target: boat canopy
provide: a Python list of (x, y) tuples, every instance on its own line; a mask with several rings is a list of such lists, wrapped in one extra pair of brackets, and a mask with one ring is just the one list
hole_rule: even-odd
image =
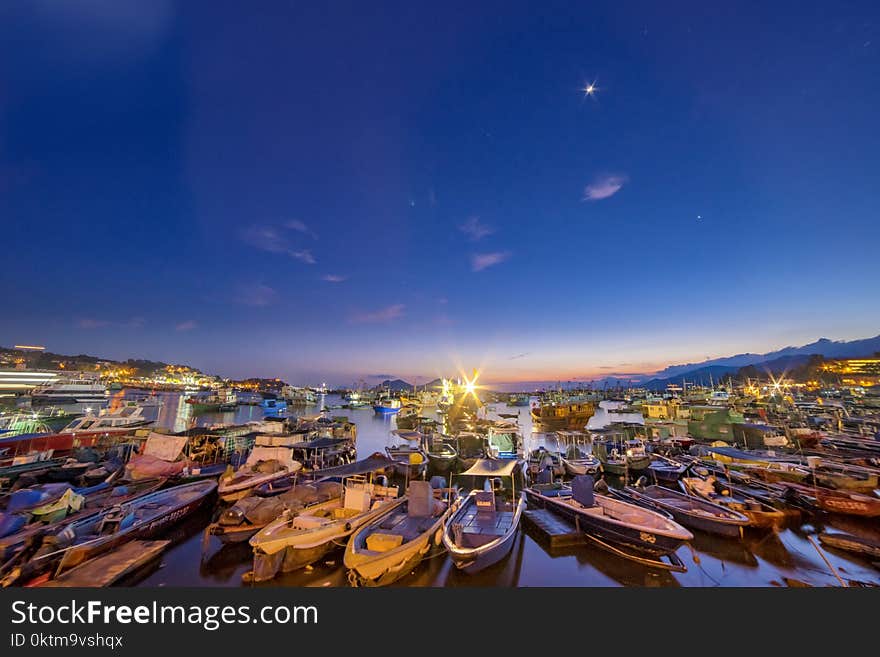
[(349, 464), (326, 468), (317, 471), (315, 475), (321, 478), (334, 477), (347, 477), (355, 475), (365, 474), (390, 467), (395, 466), (395, 461), (387, 456), (377, 452), (366, 458)]
[(351, 442), (350, 439), (344, 438), (320, 437), (313, 440), (294, 443), (290, 445), (291, 448), (296, 449), (320, 449), (336, 447), (346, 443)]
[(143, 449), (142, 454), (146, 456), (151, 456), (164, 461), (172, 462), (178, 459), (187, 443), (188, 439), (186, 436), (181, 436), (162, 434), (151, 432), (147, 439)]
[(479, 459), (468, 469), (457, 476), (507, 477), (511, 477), (519, 464), (518, 459)]
[(391, 432), (392, 433), (406, 440), (413, 441), (419, 440), (422, 436), (421, 432), (416, 431), (412, 431), (396, 429)]

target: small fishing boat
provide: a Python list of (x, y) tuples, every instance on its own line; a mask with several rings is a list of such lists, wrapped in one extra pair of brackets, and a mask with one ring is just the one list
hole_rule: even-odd
[(319, 482), (314, 484), (305, 483), (294, 486), (284, 493), (269, 497), (254, 495), (242, 498), (220, 515), (219, 519), (208, 527), (207, 533), (218, 537), (222, 543), (237, 543), (246, 541), (267, 525), (285, 513), (290, 517), (309, 509), (314, 505), (342, 497), (342, 486), (336, 482)]
[(737, 537), (742, 535), (742, 528), (748, 525), (750, 521), (746, 515), (698, 497), (655, 485), (643, 487), (635, 487), (627, 486), (624, 490), (636, 501), (650, 507), (657, 507), (671, 514), (674, 520), (683, 526), (719, 536)]
[(810, 487), (786, 482), (785, 486), (798, 496), (810, 501), (815, 507), (827, 512), (871, 518), (880, 517), (880, 492), (875, 490), (868, 493), (840, 490), (834, 490), (818, 486)]
[[(484, 479), (484, 490), (474, 489), (461, 503), (459, 507), (450, 517), (444, 529), (442, 541), (456, 567), (466, 573), (474, 574), (496, 563), (506, 556), (512, 548), (526, 502), (524, 494), (516, 492), (515, 475), (520, 473), (520, 461), (509, 459), (478, 459), (473, 466), (459, 475)], [(510, 480), (510, 489), (503, 487), (503, 479)]]
[(456, 463), (458, 457), (458, 453), (452, 445), (437, 434), (434, 434), (427, 439), (426, 455), (427, 455), (429, 468), (432, 472), (440, 474), (446, 474), (450, 472)]
[(412, 479), (424, 476), (428, 463), (428, 457), (426, 451), (421, 447), (422, 433), (415, 431), (393, 430), (392, 434), (406, 441), (386, 447), (386, 453), (395, 463), (395, 471), (401, 476)]
[(120, 504), (115, 504), (81, 519), (68, 523), (59, 532), (43, 539), (43, 545), (31, 559), (8, 575), (4, 584), (24, 582), (55, 567), (55, 575), (117, 547), (133, 539), (152, 538), (200, 508), (216, 492), (217, 484), (213, 481), (200, 481), (146, 494)]
[[(31, 489), (23, 489), (11, 495), (6, 510), (0, 514), (0, 562), (6, 561), (35, 539), (55, 534), (67, 523), (94, 513), (106, 506), (121, 504), (142, 495), (156, 491), (165, 483), (164, 479), (143, 480), (133, 483), (113, 485), (110, 477), (107, 482), (87, 488), (71, 488), (69, 484), (47, 484)], [(12, 501), (20, 493), (28, 496)]]
[(453, 439), (457, 455), (457, 467), (465, 471), (471, 467), (480, 459), (488, 457), (488, 448), (486, 437), (472, 432), (463, 432), (458, 433)]
[(749, 527), (765, 529), (775, 529), (785, 524), (787, 516), (784, 512), (756, 498), (739, 495), (728, 487), (724, 487), (712, 474), (704, 478), (698, 477), (684, 477), (679, 481), (684, 491), (747, 516), (749, 520)]
[(519, 407), (525, 407), (530, 405), (530, 399), (529, 395), (524, 394), (520, 395), (514, 394), (509, 396), (507, 403), (508, 406)]
[(544, 446), (540, 446), (530, 452), (526, 461), (528, 475), (532, 480), (536, 480), (539, 474), (548, 469), (554, 477), (560, 477), (564, 475), (566, 471), (559, 453), (548, 449)]
[(636, 437), (620, 442), (612, 440), (607, 441), (599, 440), (594, 441), (594, 449), (596, 455), (602, 464), (603, 471), (616, 476), (625, 476), (631, 473), (639, 473), (644, 471), (650, 466), (652, 459), (646, 451), (644, 442)]
[(647, 476), (656, 482), (668, 485), (676, 485), (678, 481), (688, 470), (690, 464), (681, 463), (671, 459), (658, 457), (649, 463)]
[(260, 435), (256, 437), (254, 446), (245, 462), (238, 470), (232, 471), (231, 467), (219, 480), (218, 494), (223, 502), (234, 502), (246, 496), (256, 487), (297, 472), (302, 469), (302, 463), (294, 459), (293, 446), (297, 444), (298, 435)]
[(376, 471), (383, 470), (394, 463), (378, 454), (364, 461), (346, 466), (349, 474), (343, 475), (344, 493), (341, 497), (319, 503), (292, 517), (281, 516), (256, 533), (249, 541), (254, 550), (254, 568), (244, 579), (257, 582), (273, 579), (279, 572), (288, 572), (310, 565), (346, 541), (353, 532), (382, 514), (398, 497), (398, 488), (389, 486), (385, 475), (373, 476)]
[(384, 397), (377, 400), (373, 405), (374, 413), (378, 415), (387, 415), (399, 413), (402, 407), (401, 399), (386, 397)]
[[(552, 497), (534, 488), (525, 489), (530, 505), (548, 509), (573, 523), (589, 540), (622, 557), (655, 567), (683, 572), (687, 568), (674, 552), (694, 536), (689, 531), (673, 520), (647, 508), (595, 493), (591, 475), (577, 476), (571, 481), (571, 496), (557, 494)], [(662, 562), (662, 557), (667, 557), (671, 563)]]
[(417, 567), (432, 547), (441, 544), (443, 524), (456, 506), (436, 497), (430, 482), (416, 480), (409, 483), (406, 495), (387, 507), (384, 513), (354, 533), (348, 541), (344, 557), (350, 583), (356, 586), (381, 586), (391, 584)]
[(880, 543), (871, 540), (866, 538), (850, 534), (837, 532), (833, 533), (823, 532), (819, 534), (819, 539), (822, 544), (826, 546), (858, 554), (873, 559), (880, 559)]

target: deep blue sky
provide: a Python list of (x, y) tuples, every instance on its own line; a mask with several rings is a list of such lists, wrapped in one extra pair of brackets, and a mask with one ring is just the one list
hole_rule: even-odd
[[(3, 251), (0, 344), (41, 343), (54, 351), (180, 361), (228, 376), (261, 375), (346, 384), (366, 375), (425, 376), (482, 366), (487, 380), (563, 379), (599, 373), (646, 371), (666, 364), (808, 342), (820, 336), (848, 339), (880, 333), (878, 191), (880, 187), (880, 9), (876, 3), (535, 2), (473, 3), (282, 3), (36, 0), (0, 5), (0, 211)], [(579, 90), (594, 80), (598, 88), (591, 98)]]

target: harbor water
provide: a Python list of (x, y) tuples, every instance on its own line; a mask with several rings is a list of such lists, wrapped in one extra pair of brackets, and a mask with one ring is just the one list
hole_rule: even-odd
[[(747, 531), (741, 540), (724, 539), (695, 532), (694, 541), (678, 550), (678, 557), (687, 565), (687, 573), (676, 573), (644, 567), (587, 544), (552, 550), (525, 522), (508, 557), (475, 576), (459, 572), (443, 552), (432, 552), (412, 573), (400, 579), (395, 586), (689, 586), (693, 587), (826, 586), (869, 584), (880, 585), (880, 571), (870, 561), (825, 547), (819, 548), (815, 533), (830, 528), (880, 540), (878, 522), (823, 515), (820, 519), (806, 517), (802, 523), (774, 532), (752, 533)], [(222, 546), (216, 538), (204, 536), (213, 511), (207, 511), (174, 528), (168, 537), (173, 543), (151, 570), (132, 583), (141, 586), (242, 586), (242, 575), (252, 568), (251, 549), (247, 543)], [(242, 405), (233, 412), (192, 416), (182, 394), (158, 393), (163, 402), (158, 412), (156, 426), (174, 430), (220, 422), (239, 423), (262, 419), (262, 407)], [(330, 415), (344, 415), (357, 424), (357, 457), (362, 458), (391, 444), (390, 431), (396, 427), (394, 415), (378, 416), (369, 407), (356, 409), (331, 409)], [(340, 549), (306, 570), (289, 573), (257, 586), (349, 586)], [(528, 407), (512, 407), (499, 403), (487, 406), (488, 416), (500, 419), (498, 413), (518, 413), (518, 422), (529, 450), (552, 438), (533, 432)], [(319, 396), (319, 406), (290, 408), (290, 414), (313, 414), (325, 406), (332, 407), (345, 403), (336, 395)], [(129, 390), (116, 393), (115, 400), (145, 394)], [(602, 408), (589, 426), (602, 424)]]

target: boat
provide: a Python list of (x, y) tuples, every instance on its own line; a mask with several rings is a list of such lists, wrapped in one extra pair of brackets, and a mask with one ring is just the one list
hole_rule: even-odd
[(698, 497), (656, 485), (641, 487), (626, 486), (624, 491), (637, 502), (649, 507), (657, 507), (669, 513), (675, 521), (685, 527), (720, 536), (733, 537), (742, 536), (742, 528), (749, 525), (749, 518), (741, 513)]
[(387, 507), (397, 500), (399, 491), (397, 487), (389, 486), (384, 475), (373, 477), (374, 472), (394, 463), (375, 454), (371, 459), (348, 466), (350, 474), (343, 475), (344, 492), (342, 497), (318, 504), (291, 518), (281, 517), (270, 523), (254, 535), (249, 542), (254, 551), (254, 569), (244, 577), (249, 581), (260, 582), (274, 578), (280, 572), (288, 572), (310, 565), (346, 541), (351, 534), (384, 513)]
[(409, 482), (406, 495), (388, 506), (382, 514), (353, 533), (346, 546), (343, 562), (348, 571), (349, 582), (355, 586), (384, 586), (392, 583), (416, 568), (432, 547), (442, 544), (443, 525), (456, 506), (436, 497), (430, 482), (415, 480)]
[(509, 459), (522, 458), (524, 441), (516, 424), (502, 421), (497, 421), (486, 427), (486, 442), (488, 449), (487, 455), (492, 458)]
[(531, 480), (536, 480), (539, 474), (548, 469), (552, 477), (559, 477), (564, 475), (566, 471), (559, 452), (553, 451), (542, 445), (531, 451), (528, 455), (526, 460), (527, 472)]
[(218, 491), (221, 500), (225, 502), (233, 502), (247, 495), (258, 486), (300, 471), (304, 465), (294, 458), (294, 446), (299, 442), (300, 434), (262, 434), (256, 436), (253, 446), (245, 462), (235, 471), (230, 465), (219, 480)]
[(425, 451), (427, 456), (429, 469), (434, 473), (441, 474), (445, 474), (451, 471), (455, 465), (458, 458), (458, 452), (449, 441), (444, 439), (438, 434), (433, 434), (425, 439), (426, 448)]
[(458, 433), (451, 439), (457, 452), (457, 467), (463, 470), (466, 470), (473, 466), (478, 460), (489, 457), (487, 441), (485, 436), (472, 432), (463, 431)]
[(647, 470), (653, 458), (646, 452), (644, 442), (636, 437), (622, 441), (610, 440), (594, 440), (594, 453), (602, 464), (603, 471), (616, 476), (625, 476), (630, 473), (637, 473)]
[(385, 415), (396, 414), (400, 412), (402, 407), (400, 399), (398, 399), (387, 397), (381, 397), (373, 405), (374, 413), (378, 415)]
[(83, 416), (74, 420), (62, 429), (60, 433), (75, 433), (87, 431), (99, 431), (107, 429), (134, 429), (152, 424), (154, 420), (146, 419), (143, 414), (144, 408), (137, 404), (126, 404), (112, 411), (102, 408), (97, 416), (90, 412)]
[(217, 485), (215, 481), (201, 481), (174, 487), (140, 496), (121, 504), (115, 504), (89, 516), (66, 524), (59, 532), (43, 539), (43, 545), (30, 560), (15, 569), (4, 579), (4, 584), (25, 582), (55, 567), (55, 576), (90, 559), (115, 549), (130, 540), (156, 537), (166, 529), (188, 516), (204, 505), (216, 491)]
[(69, 484), (61, 483), (44, 484), (36, 487), (16, 491), (10, 495), (5, 511), (0, 512), (0, 563), (5, 562), (35, 538), (56, 533), (63, 526), (71, 521), (94, 513), (105, 506), (116, 505), (157, 490), (165, 483), (165, 479), (155, 479), (125, 484), (113, 484), (111, 476), (107, 481), (95, 486), (84, 488), (72, 488)]
[(513, 394), (508, 397), (507, 404), (508, 406), (517, 407), (524, 407), (530, 405), (530, 396), (526, 394), (519, 395), (517, 394)]
[(95, 378), (79, 377), (74, 377), (55, 380), (37, 387), (31, 393), (31, 406), (56, 405), (101, 405), (106, 404), (108, 400), (106, 386)]
[(679, 462), (671, 459), (665, 458), (655, 455), (655, 457), (648, 466), (648, 477), (652, 479), (657, 483), (662, 483), (671, 486), (677, 485), (678, 480), (688, 471), (689, 464)]
[(826, 546), (858, 554), (875, 560), (880, 559), (880, 543), (866, 538), (845, 533), (837, 532), (831, 533), (823, 532), (818, 535), (821, 543)]
[[(547, 495), (535, 488), (525, 489), (530, 505), (547, 509), (572, 522), (587, 539), (622, 557), (656, 567), (683, 572), (686, 568), (683, 562), (675, 555), (675, 551), (682, 545), (693, 538), (692, 533), (673, 520), (647, 508), (595, 493), (593, 489), (593, 478), (588, 474), (572, 479), (570, 495)], [(667, 557), (671, 563), (662, 562), (662, 557)]]
[(871, 518), (880, 517), (880, 491), (875, 490), (868, 493), (840, 490), (835, 490), (817, 486), (805, 486), (798, 484), (786, 483), (785, 486), (798, 497), (808, 500), (817, 508), (827, 512)]
[(296, 406), (311, 406), (317, 404), (317, 399), (315, 394), (312, 389), (286, 385), (282, 387), (279, 396), (288, 402), (289, 405)]
[(758, 499), (740, 495), (718, 482), (715, 476), (710, 475), (704, 478), (696, 476), (680, 478), (680, 484), (684, 491), (745, 515), (749, 520), (749, 527), (765, 529), (775, 529), (785, 524), (787, 517), (786, 513)]
[(553, 431), (569, 429), (574, 430), (583, 430), (596, 410), (596, 405), (590, 401), (573, 401), (544, 399), (532, 404), (530, 412), (534, 424), (539, 426), (543, 431)]
[(240, 543), (248, 540), (264, 527), (284, 514), (290, 518), (319, 504), (341, 497), (343, 488), (336, 482), (306, 482), (292, 486), (289, 490), (274, 496), (266, 497), (250, 495), (239, 500), (231, 507), (222, 512), (218, 520), (207, 527), (207, 533), (217, 537), (223, 543)]
[[(484, 489), (473, 489), (449, 518), (444, 529), (442, 541), (456, 568), (468, 574), (479, 572), (503, 559), (512, 548), (526, 503), (524, 492), (517, 493), (515, 477), (521, 473), (521, 462), (514, 459), (479, 459), (467, 470), (458, 475), (483, 479)], [(503, 486), (503, 479), (510, 480), (509, 489)]]
[(428, 463), (428, 457), (421, 445), (422, 433), (415, 431), (393, 430), (391, 434), (401, 438), (406, 442), (394, 444), (385, 448), (386, 453), (395, 463), (395, 470), (401, 476), (412, 479), (424, 476)]
[(233, 391), (226, 388), (221, 388), (216, 391), (216, 393), (204, 395), (198, 395), (188, 398), (185, 403), (189, 406), (194, 414), (198, 414), (212, 412), (224, 412), (233, 411), (238, 407), (238, 402)]

